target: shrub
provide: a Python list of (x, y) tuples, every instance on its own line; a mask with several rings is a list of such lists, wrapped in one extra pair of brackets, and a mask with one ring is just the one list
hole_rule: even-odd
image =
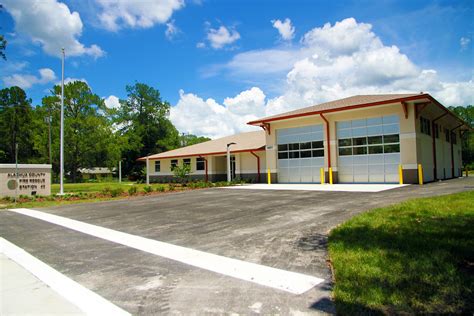
[(110, 193), (112, 197), (116, 197), (122, 195), (122, 193), (125, 191), (121, 188), (114, 188), (116, 189), (112, 189), (110, 192)]
[(135, 186), (131, 186), (128, 190), (129, 195), (131, 196), (136, 194), (137, 192), (137, 187)]
[(153, 188), (150, 186), (146, 186), (143, 188), (146, 193), (149, 193), (153, 191)]
[(158, 192), (164, 192), (165, 190), (165, 186), (163, 185), (158, 185), (156, 189)]
[(169, 191), (174, 191), (176, 187), (177, 186), (173, 183), (170, 183), (168, 187), (169, 187)]
[(174, 176), (179, 183), (185, 183), (189, 180), (189, 176), (191, 172), (191, 166), (187, 164), (183, 164), (182, 166), (176, 166), (173, 168), (173, 172)]
[(102, 192), (101, 193), (104, 195), (111, 195), (111, 191), (110, 187), (106, 187), (100, 191)]

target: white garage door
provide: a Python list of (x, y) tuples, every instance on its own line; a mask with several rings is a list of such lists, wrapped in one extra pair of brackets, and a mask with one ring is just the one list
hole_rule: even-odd
[(399, 181), (398, 168), (400, 161), (400, 143), (399, 136), (400, 130), (399, 117), (395, 115), (374, 118), (337, 122), (338, 154), (338, 172), (339, 182), (344, 183), (395, 183)]
[(311, 183), (320, 181), (320, 168), (324, 166), (324, 147), (323, 142), (324, 136), (322, 123), (317, 125), (307, 126), (298, 128), (278, 129), (276, 134), (278, 147), (278, 182), (283, 183)]

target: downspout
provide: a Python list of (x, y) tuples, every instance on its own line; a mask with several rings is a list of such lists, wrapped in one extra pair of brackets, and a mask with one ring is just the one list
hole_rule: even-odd
[(252, 151), (250, 151), (251, 154), (257, 158), (257, 163), (258, 173), (257, 171), (258, 176), (257, 179), (259, 184), (261, 180), (260, 162), (260, 157), (257, 155)]
[(330, 132), (329, 123), (325, 116), (321, 113), (320, 114), (321, 118), (325, 121), (326, 125), (326, 140), (327, 144), (328, 160), (328, 171), (329, 173), (329, 168), (331, 168), (331, 158), (330, 141)]
[(452, 173), (451, 175), (453, 179), (455, 177), (454, 172), (454, 155), (453, 142), (452, 138), (454, 131), (465, 124), (461, 124), (459, 125), (450, 131), (450, 136), (449, 134), (450, 140), (451, 158), (451, 169)]
[(432, 121), (432, 143), (433, 159), (434, 167), (433, 165), (434, 177), (434, 181), (438, 180), (437, 173), (437, 166), (436, 147), (436, 135), (437, 129), (435, 132), (435, 122), (443, 117), (448, 114), (447, 112), (439, 116)]

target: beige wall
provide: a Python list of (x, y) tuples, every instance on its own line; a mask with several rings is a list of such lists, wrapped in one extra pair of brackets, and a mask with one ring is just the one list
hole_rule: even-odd
[[(446, 128), (450, 130), (454, 128), (458, 125), (458, 122), (453, 120), (449, 115), (436, 121), (440, 129), (439, 134), (439, 138), (436, 139), (436, 153), (437, 179), (445, 179), (453, 177), (452, 173), (451, 154), (451, 143), (446, 141), (444, 130)], [(416, 123), (417, 139), (417, 145), (418, 163), (423, 166), (423, 177), (425, 182), (427, 182), (435, 180), (434, 173), (433, 144), (433, 140), (432, 136), (421, 133), (421, 125), (419, 117), (415, 122)], [(461, 145), (459, 130), (456, 131), (457, 144), (453, 145), (454, 167), (454, 177), (460, 176), (459, 168), (462, 166)], [(420, 115), (430, 120), (430, 121), (440, 116), (440, 110), (433, 105), (432, 105), (425, 108)]]
[[(414, 116), (415, 116), (412, 103), (408, 107), (408, 117), (406, 120), (403, 109), (400, 103), (395, 104), (386, 105), (373, 108), (366, 108), (323, 114), (329, 122), (330, 130), (331, 164), (334, 171), (337, 171), (337, 153), (336, 128), (336, 122), (366, 118), (378, 117), (386, 115), (398, 115), (400, 118), (400, 135), (401, 161), (405, 169), (417, 169), (416, 138)], [(319, 115), (291, 119), (284, 121), (270, 123), (271, 131), (270, 135), (266, 134), (267, 144), (267, 165), (273, 172), (277, 172), (277, 160), (276, 131), (277, 129), (297, 127), (319, 124), (323, 124), (324, 135), (325, 139), (324, 143), (325, 149), (325, 166), (327, 171), (328, 161), (326, 137), (326, 125)]]
[[(235, 156), (236, 164), (236, 174), (247, 173), (249, 174), (254, 173), (258, 173), (257, 168), (257, 158), (249, 152), (244, 152), (242, 153), (236, 153), (231, 156)], [(208, 161), (208, 175), (217, 174), (226, 174), (226, 158), (225, 154), (220, 156), (204, 156)], [(155, 160), (149, 160), (149, 168), (150, 176), (171, 176), (174, 174), (171, 170), (171, 159), (160, 159), (160, 172), (155, 172)], [(191, 160), (191, 175), (204, 175), (206, 170), (196, 170), (196, 157), (189, 157)], [(262, 173), (264, 173), (266, 169), (265, 151), (257, 151), (255, 152), (260, 158), (260, 168)], [(177, 158), (179, 166), (183, 164), (183, 161), (186, 157), (181, 158)]]
[(10, 189), (8, 183), (10, 182), (11, 186), (15, 182), (16, 184), (16, 171), (15, 164), (0, 164), (0, 196), (15, 196), (16, 192), (19, 195), (32, 195), (34, 191), (38, 195), (51, 195), (51, 165), (29, 164), (19, 164), (18, 169), (19, 177), (18, 175), (19, 185), (17, 190), (15, 190), (13, 185)]

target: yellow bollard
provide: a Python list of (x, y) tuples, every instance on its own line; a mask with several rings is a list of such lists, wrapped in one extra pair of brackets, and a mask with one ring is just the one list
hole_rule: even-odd
[(401, 164), (399, 164), (399, 184), (402, 185), (403, 185), (403, 169)]
[(330, 166), (329, 171), (329, 182), (332, 186), (333, 182), (333, 178), (332, 169)]
[(418, 173), (419, 185), (423, 185), (423, 169), (421, 164), (418, 164)]
[(320, 168), (320, 178), (321, 184), (325, 184), (325, 179), (324, 168)]
[(268, 168), (267, 176), (267, 180), (268, 184), (271, 184), (271, 177), (270, 168)]

